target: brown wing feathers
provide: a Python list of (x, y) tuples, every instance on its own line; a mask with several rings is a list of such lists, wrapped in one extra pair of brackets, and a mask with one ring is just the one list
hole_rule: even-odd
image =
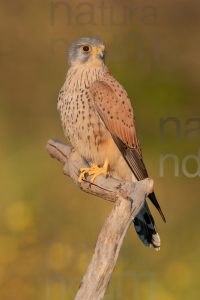
[[(147, 178), (148, 174), (146, 168), (142, 159), (141, 149), (136, 135), (136, 131), (134, 121), (134, 117), (132, 108), (130, 100), (126, 92), (123, 88), (114, 78), (107, 74), (103, 80), (95, 82), (90, 89), (94, 100), (94, 104), (98, 113), (100, 117), (111, 134), (113, 139), (121, 153), (124, 158), (138, 181)], [(153, 193), (148, 196), (160, 213), (165, 222), (165, 218), (157, 200), (154, 193)]]
[(106, 125), (106, 126), (111, 133), (117, 136), (125, 143), (130, 147), (134, 146), (136, 142), (135, 138), (136, 138), (134, 125), (133, 122), (133, 114), (132, 109), (129, 98), (124, 99), (125, 92), (119, 90), (117, 94), (117, 89), (113, 90), (107, 83), (102, 81), (99, 81), (94, 83), (90, 91), (93, 95), (94, 101), (96, 106), (101, 113), (101, 117)]
[(135, 175), (137, 180), (141, 180), (149, 176), (148, 175), (145, 166), (142, 160), (141, 150), (137, 139), (135, 126), (133, 112), (130, 100), (127, 94), (121, 86), (111, 79), (111, 86), (105, 81), (99, 81), (95, 82), (91, 88), (90, 92), (92, 93), (95, 105), (96, 108), (102, 120), (109, 131), (111, 133), (112, 137), (130, 168)]

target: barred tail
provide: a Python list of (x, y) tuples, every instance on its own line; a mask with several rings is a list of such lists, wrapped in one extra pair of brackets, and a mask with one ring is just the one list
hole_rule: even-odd
[(148, 206), (146, 200), (143, 207), (133, 221), (135, 228), (136, 231), (140, 239), (144, 244), (145, 246), (149, 246), (149, 247), (153, 246), (155, 249), (156, 250), (160, 250), (160, 243), (161, 245), (160, 237), (156, 230), (155, 223)]

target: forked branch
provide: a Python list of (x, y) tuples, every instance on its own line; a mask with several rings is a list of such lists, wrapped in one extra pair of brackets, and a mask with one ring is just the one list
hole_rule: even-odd
[(124, 181), (110, 177), (106, 178), (105, 176), (101, 175), (96, 178), (93, 185), (86, 180), (80, 183), (78, 182), (79, 172), (79, 168), (90, 165), (73, 148), (58, 141), (49, 140), (47, 144), (47, 149), (50, 155), (58, 160), (64, 166), (64, 174), (72, 178), (75, 183), (84, 191), (115, 203), (101, 230), (96, 244), (94, 253), (87, 270), (82, 280), (78, 291), (74, 300), (98, 300), (103, 299), (105, 293), (118, 257), (125, 235), (132, 221), (138, 213), (143, 204), (147, 194), (151, 193), (153, 189), (153, 182), (150, 178), (134, 183)]

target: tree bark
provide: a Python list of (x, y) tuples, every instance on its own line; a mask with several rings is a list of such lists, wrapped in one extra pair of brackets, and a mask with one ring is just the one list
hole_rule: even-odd
[(78, 182), (79, 170), (82, 167), (89, 166), (89, 163), (82, 158), (72, 147), (65, 145), (59, 141), (49, 140), (47, 144), (47, 149), (50, 155), (58, 160), (64, 167), (64, 174), (71, 177), (76, 184), (84, 191), (115, 203), (109, 215), (105, 221), (98, 237), (94, 253), (87, 270), (82, 280), (78, 291), (75, 300), (98, 300), (103, 299), (105, 293), (118, 257), (125, 235), (130, 225), (142, 206), (147, 195), (153, 191), (153, 180), (148, 178), (144, 180), (134, 183), (114, 178), (101, 175), (96, 178), (93, 185), (87, 179), (80, 183)]

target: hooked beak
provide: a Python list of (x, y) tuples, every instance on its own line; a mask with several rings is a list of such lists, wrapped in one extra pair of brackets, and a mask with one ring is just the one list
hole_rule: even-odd
[(94, 48), (92, 53), (94, 57), (98, 57), (99, 58), (104, 59), (105, 56), (104, 51), (104, 47), (98, 47)]

